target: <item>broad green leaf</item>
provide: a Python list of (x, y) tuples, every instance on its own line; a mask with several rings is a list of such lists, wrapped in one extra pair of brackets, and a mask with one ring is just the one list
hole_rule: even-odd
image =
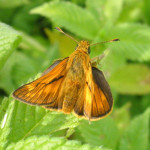
[(84, 143), (88, 143), (92, 145), (98, 146), (103, 145), (105, 147), (109, 148), (114, 149), (116, 148), (119, 136), (119, 132), (115, 123), (111, 118), (107, 117), (107, 118), (97, 121), (89, 123), (89, 122), (83, 120), (80, 125), (76, 128), (76, 132), (74, 134), (73, 138), (82, 141)]
[(150, 108), (148, 109), (141, 115), (137, 117), (133, 120), (124, 134), (124, 135), (121, 140), (120, 142), (119, 149), (120, 150), (146, 150), (148, 149), (149, 137), (149, 126)]
[(0, 23), (0, 70), (5, 63), (11, 54), (15, 49), (17, 47), (21, 40), (21, 38), (20, 34), (9, 26), (3, 23)]
[[(4, 141), (4, 142), (3, 146), (7, 147), (10, 143), (15, 142), (26, 139), (26, 138), (34, 135), (38, 136), (47, 135), (51, 135), (51, 136), (56, 132), (60, 131), (61, 130), (65, 130), (69, 128), (73, 128), (77, 126), (79, 123), (79, 119), (75, 117), (72, 115), (66, 115), (62, 113), (48, 111), (43, 108), (40, 107), (30, 106), (21, 102), (14, 100), (11, 97), (10, 101), (10, 105), (7, 107), (9, 108), (11, 104), (11, 114), (7, 113), (7, 115), (10, 118), (5, 121), (5, 126), (2, 120), (2, 122), (1, 134), (0, 138), (4, 140), (0, 140), (0, 141)], [(4, 118), (3, 120), (5, 120), (5, 115), (4, 114)], [(9, 135), (5, 135), (9, 132)]]
[(86, 4), (88, 9), (93, 13), (97, 20), (99, 20), (103, 26), (101, 27), (107, 26), (111, 27), (117, 20), (119, 17), (122, 10), (123, 1), (125, 0), (104, 0), (106, 1), (100, 0), (102, 1), (98, 0), (92, 0), (92, 3), (91, 0), (86, 0)]
[(62, 137), (63, 138), (58, 137), (58, 138), (55, 137), (51, 138), (48, 136), (42, 136), (40, 137), (32, 136), (26, 139), (27, 140), (22, 140), (14, 144), (14, 143), (8, 146), (6, 150), (14, 150), (12, 149), (18, 150), (22, 149), (27, 150), (25, 149), (34, 150), (65, 150), (76, 150), (74, 149), (81, 150), (108, 150), (105, 148), (103, 148), (91, 146), (88, 144), (81, 144), (81, 142), (73, 140), (67, 140), (66, 138)]
[(149, 61), (150, 59), (150, 27), (144, 25), (136, 24), (122, 24), (120, 25), (119, 25), (110, 29), (106, 28), (106, 29), (102, 31), (100, 35), (106, 38), (107, 39), (119, 38), (120, 40), (120, 42), (110, 44), (111, 49), (116, 52), (117, 55), (118, 53), (118, 57), (129, 59), (135, 61)]
[(109, 78), (109, 82), (112, 88), (113, 88), (118, 92), (124, 94), (145, 94), (150, 93), (150, 83), (149, 85), (150, 79), (150, 70), (146, 65), (136, 64), (129, 64), (119, 69)]
[(102, 20), (104, 19), (104, 5), (106, 1), (94, 0), (92, 0), (92, 3), (91, 0), (86, 0), (86, 5), (87, 9), (91, 11), (98, 21), (101, 21), (102, 24)]
[(13, 2), (10, 0), (0, 0), (0, 8), (11, 8), (20, 6), (28, 3), (30, 1), (28, 0), (13, 0)]
[(7, 60), (4, 66), (0, 71), (0, 89), (4, 89), (2, 90), (9, 95), (15, 87), (14, 86), (12, 79), (11, 73), (13, 64), (16, 62), (14, 61), (17, 61), (15, 53), (17, 52), (15, 52), (9, 57), (8, 62)]
[(0, 148), (1, 150), (5, 150), (5, 149), (7, 142), (7, 137), (9, 136), (11, 129), (11, 125), (10, 127), (11, 122), (13, 109), (14, 103), (14, 101), (10, 101), (9, 98), (5, 99), (7, 98), (3, 99), (3, 102), (0, 107), (0, 115), (1, 113), (0, 120), (1, 118), (0, 123)]
[(49, 18), (50, 19), (56, 24), (61, 27), (63, 27), (80, 36), (89, 39), (93, 39), (97, 33), (99, 26), (98, 22), (95, 18), (91, 13), (91, 12), (76, 5), (72, 3), (68, 2), (49, 2), (51, 3), (46, 3), (43, 5), (33, 9), (31, 11), (32, 14), (39, 14)]
[(104, 6), (104, 13), (105, 25), (107, 26), (111, 26), (116, 22), (119, 17), (122, 10), (123, 1), (125, 0), (118, 0), (120, 1), (116, 0), (107, 0)]

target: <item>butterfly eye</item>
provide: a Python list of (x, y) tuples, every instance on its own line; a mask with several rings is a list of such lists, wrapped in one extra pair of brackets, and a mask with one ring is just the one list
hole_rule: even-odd
[(88, 49), (88, 54), (90, 54), (91, 50), (89, 46)]

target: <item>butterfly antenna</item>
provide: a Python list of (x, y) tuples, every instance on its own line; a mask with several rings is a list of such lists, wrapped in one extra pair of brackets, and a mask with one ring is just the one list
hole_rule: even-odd
[(99, 44), (109, 43), (107, 42), (121, 41), (117, 38), (107, 41), (97, 43), (89, 45), (91, 46)]
[(78, 41), (71, 36), (67, 34), (61, 29), (58, 27), (56, 27), (57, 30), (65, 35), (73, 40), (77, 43), (80, 43)]

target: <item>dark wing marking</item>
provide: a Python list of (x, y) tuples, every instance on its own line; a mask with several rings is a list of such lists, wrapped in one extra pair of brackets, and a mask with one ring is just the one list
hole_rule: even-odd
[(104, 117), (110, 112), (111, 112), (112, 107), (113, 103), (113, 100), (109, 85), (108, 84), (102, 72), (103, 71), (101, 71), (94, 67), (92, 67), (92, 71), (94, 83), (94, 93), (92, 103), (92, 109), (91, 120), (94, 119), (96, 119)]

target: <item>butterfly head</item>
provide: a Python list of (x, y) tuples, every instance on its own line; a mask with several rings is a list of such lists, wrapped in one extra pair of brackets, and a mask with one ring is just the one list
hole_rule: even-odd
[(88, 53), (89, 55), (90, 51), (90, 45), (88, 41), (83, 41), (83, 40), (79, 42), (77, 46), (76, 50), (82, 50)]
[(101, 42), (93, 44), (89, 44), (89, 42), (87, 41), (83, 41), (85, 40), (80, 41), (80, 42), (75, 39), (71, 36), (67, 34), (62, 30), (58, 27), (55, 28), (60, 32), (64, 34), (73, 40), (77, 43), (78, 43), (77, 48), (76, 46), (76, 50), (82, 50), (89, 54), (90, 54), (90, 46), (96, 45), (99, 44), (103, 44), (108, 42), (121, 41), (117, 38), (107, 41)]

